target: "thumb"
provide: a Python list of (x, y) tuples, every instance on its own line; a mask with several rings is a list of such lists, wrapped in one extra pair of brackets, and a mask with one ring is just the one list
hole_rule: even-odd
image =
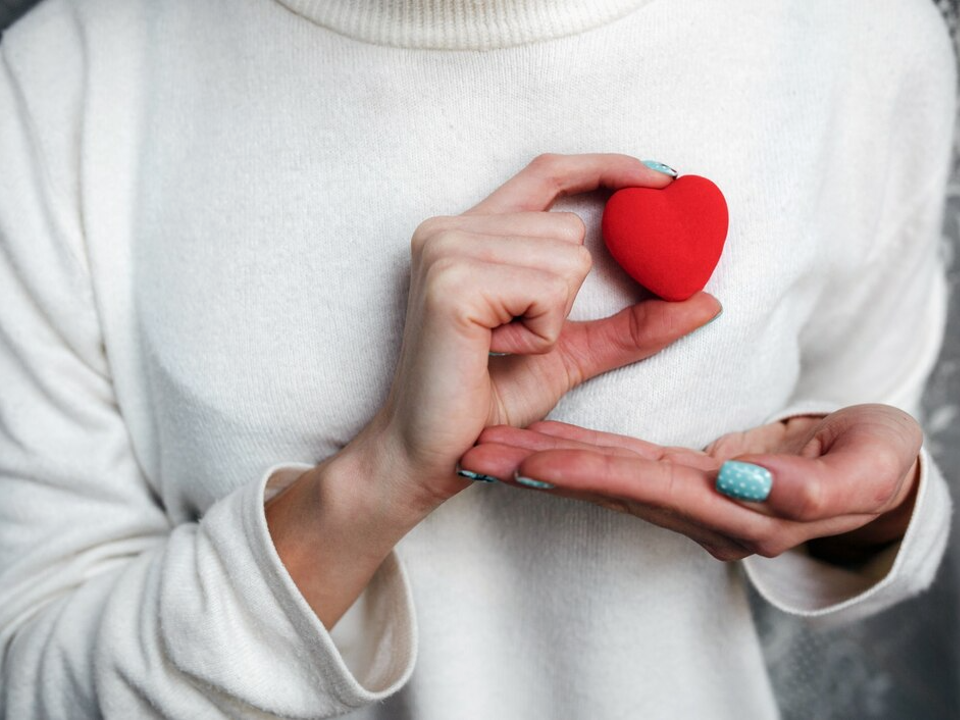
[(629, 307), (608, 318), (583, 322), (570, 322), (562, 334), (557, 346), (571, 372), (574, 386), (600, 374), (650, 357), (680, 338), (713, 321), (722, 313), (722, 307), (718, 300), (709, 294), (701, 292), (682, 302), (671, 302), (660, 300), (648, 300)]
[(737, 458), (730, 473), (746, 480), (747, 485), (767, 471), (765, 478), (770, 490), (762, 509), (779, 516), (803, 522), (816, 521), (842, 515), (876, 515), (898, 506), (910, 495), (915, 479), (916, 463), (923, 437), (919, 425), (907, 413), (892, 407), (880, 405), (860, 405), (843, 409), (830, 415), (821, 423), (815, 436), (798, 455), (790, 453), (745, 455)]

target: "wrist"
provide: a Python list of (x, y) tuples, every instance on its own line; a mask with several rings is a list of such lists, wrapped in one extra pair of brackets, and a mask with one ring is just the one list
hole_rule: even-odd
[(400, 540), (430, 512), (431, 507), (426, 503), (412, 501), (402, 487), (385, 473), (377, 452), (363, 452), (365, 445), (352, 443), (347, 448), (303, 473), (292, 483), (265, 504), (266, 522), (277, 554), (304, 598), (327, 628), (331, 629), (367, 586), (381, 564)]
[(411, 518), (415, 525), (446, 501), (470, 485), (456, 474), (458, 455), (440, 448), (430, 452), (419, 449), (411, 449), (401, 421), (382, 410), (337, 456), (337, 462), (345, 473), (361, 479), (367, 487), (363, 491), (385, 502), (389, 501), (400, 517)]

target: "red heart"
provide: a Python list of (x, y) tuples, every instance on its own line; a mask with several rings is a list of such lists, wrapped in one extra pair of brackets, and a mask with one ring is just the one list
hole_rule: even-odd
[(602, 219), (602, 232), (607, 247), (614, 258), (633, 279), (663, 299), (674, 301), (686, 300), (705, 286), (720, 258), (728, 231), (728, 210), (723, 194), (714, 183), (703, 177), (688, 175), (679, 178), (663, 189), (627, 188), (616, 192), (607, 202)]

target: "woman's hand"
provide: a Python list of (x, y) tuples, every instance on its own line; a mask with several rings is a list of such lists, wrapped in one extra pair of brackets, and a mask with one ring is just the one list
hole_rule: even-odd
[[(721, 308), (715, 299), (702, 293), (681, 304), (650, 300), (627, 308), (613, 317), (589, 322), (570, 322), (566, 318), (592, 262), (583, 242), (586, 228), (576, 214), (546, 212), (557, 197), (604, 188), (667, 186), (672, 179), (624, 155), (542, 155), (477, 206), (460, 216), (432, 218), (419, 226), (412, 239), (412, 273), (402, 345), (392, 387), (383, 408), (346, 448), (303, 475), (266, 505), (267, 523), (278, 555), (303, 595), (325, 625), (331, 628), (362, 591), (392, 547), (433, 509), (469, 484), (455, 475), (456, 463), (487, 425), (507, 423), (524, 425), (544, 417), (567, 391), (592, 376), (645, 358), (714, 318)], [(510, 354), (491, 358), (490, 352)]]
[(384, 465), (367, 473), (379, 483), (400, 484), (404, 496), (431, 509), (467, 485), (454, 473), (457, 461), (486, 426), (495, 424), (526, 425), (544, 417), (565, 393), (592, 376), (645, 358), (716, 317), (720, 308), (716, 300), (702, 293), (681, 304), (650, 300), (628, 308), (613, 317), (589, 322), (569, 322), (566, 317), (591, 266), (590, 252), (584, 247), (585, 226), (573, 213), (546, 212), (557, 198), (603, 187), (666, 186), (671, 179), (627, 155), (542, 155), (479, 204), (460, 216), (429, 218), (413, 235), (411, 281), (403, 342), (393, 384), (386, 404), (354, 444), (367, 458), (380, 458)]
[[(918, 475), (918, 455), (923, 435), (915, 420), (900, 410), (884, 405), (861, 405), (844, 409), (824, 417), (800, 417), (721, 437), (703, 451), (666, 447), (619, 435), (597, 432), (558, 422), (539, 422), (527, 428), (489, 427), (460, 462), (464, 468), (534, 487), (543, 482), (553, 486), (548, 492), (591, 502), (631, 514), (690, 537), (718, 559), (735, 560), (756, 554), (772, 558), (807, 541), (812, 554), (833, 562), (858, 562), (903, 536), (912, 510)], [(730, 494), (746, 496), (769, 485), (768, 496), (761, 502), (736, 499), (718, 492), (718, 475)], [(733, 459), (748, 465), (724, 464)]]

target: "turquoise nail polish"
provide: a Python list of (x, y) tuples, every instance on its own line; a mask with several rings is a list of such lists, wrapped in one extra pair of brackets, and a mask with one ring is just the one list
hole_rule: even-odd
[(510, 354), (511, 353), (490, 351), (488, 354), (491, 357), (502, 357), (510, 355)]
[(542, 489), (551, 489), (555, 487), (553, 484), (523, 476), (515, 473), (514, 478), (517, 483), (531, 488)]
[(478, 473), (471, 471), (457, 468), (456, 474), (460, 476), (474, 481), (491, 483), (498, 482), (498, 479), (487, 475)]
[(761, 502), (767, 499), (771, 490), (773, 481), (771, 472), (766, 468), (749, 463), (731, 460), (724, 463), (721, 468), (716, 483), (717, 491), (733, 499)]
[(678, 177), (678, 172), (666, 164), (652, 160), (642, 160), (643, 164), (654, 171), (669, 175), (674, 178)]

